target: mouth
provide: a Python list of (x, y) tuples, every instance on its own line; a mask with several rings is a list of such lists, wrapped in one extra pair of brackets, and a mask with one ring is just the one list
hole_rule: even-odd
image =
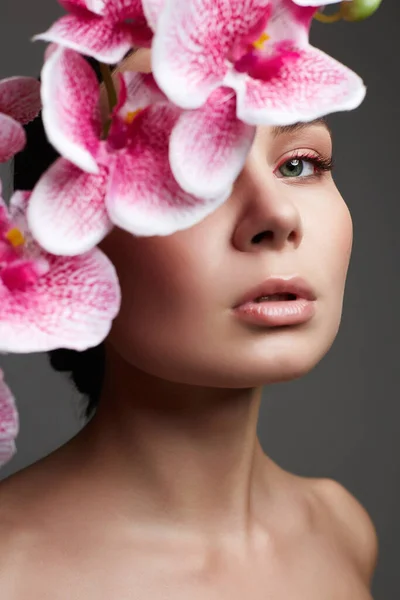
[(309, 284), (302, 278), (271, 278), (249, 292), (242, 299), (234, 308), (235, 314), (243, 320), (254, 325), (277, 327), (296, 325), (304, 323), (312, 319), (316, 309), (315, 305), (316, 295)]
[(265, 295), (254, 299), (254, 303), (270, 302), (289, 301), (293, 301), (297, 300), (298, 296), (296, 294), (288, 293), (278, 293), (276, 294)]
[(251, 303), (259, 304), (265, 302), (292, 302), (300, 300), (312, 301), (316, 300), (316, 294), (310, 285), (305, 279), (297, 277), (288, 278), (276, 277), (268, 279), (264, 282), (251, 290), (243, 297), (235, 307), (236, 308), (244, 304)]

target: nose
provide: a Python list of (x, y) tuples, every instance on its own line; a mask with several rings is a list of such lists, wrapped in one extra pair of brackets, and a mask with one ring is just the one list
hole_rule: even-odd
[(248, 160), (241, 174), (236, 182), (235, 195), (239, 208), (239, 217), (233, 240), (235, 247), (242, 252), (257, 252), (266, 247), (270, 249), (279, 250), (291, 247), (296, 248), (300, 243), (303, 236), (303, 230), (301, 217), (298, 207), (294, 202), (294, 190), (292, 185), (287, 185), (273, 173), (272, 168), (266, 164), (265, 157), (259, 158), (255, 157)]

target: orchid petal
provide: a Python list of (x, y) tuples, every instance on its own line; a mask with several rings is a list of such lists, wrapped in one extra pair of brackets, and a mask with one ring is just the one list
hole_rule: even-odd
[(241, 122), (236, 115), (236, 95), (231, 89), (222, 88), (214, 92), (204, 107), (194, 111), (185, 112), (179, 119), (172, 133), (170, 143), (170, 160), (172, 172), (180, 185), (186, 192), (207, 199), (211, 199), (226, 194), (230, 195), (235, 180), (243, 168), (254, 139), (256, 128)]
[(6, 162), (23, 149), (26, 143), (26, 135), (22, 125), (9, 116), (0, 113), (0, 163)]
[(319, 7), (332, 4), (337, 4), (339, 0), (290, 0), (292, 1), (296, 4), (303, 7)]
[(131, 36), (132, 45), (136, 47), (150, 47), (153, 35), (153, 31), (150, 29), (143, 11), (142, 0), (106, 0), (104, 3), (104, 17), (114, 22), (119, 24), (119, 27), (125, 29), (130, 32)]
[(9, 224), (10, 222), (8, 206), (2, 196), (2, 184), (0, 179), (0, 236), (7, 232), (9, 228)]
[(268, 13), (270, 0), (252, 0), (245, 4), (249, 5), (245, 11), (242, 2), (232, 2), (228, 0), (167, 0), (163, 11), (159, 18), (152, 49), (152, 60), (154, 76), (159, 86), (174, 103), (183, 108), (189, 109), (200, 107), (214, 90), (222, 84), (230, 68), (227, 59), (234, 44), (233, 40), (246, 36)]
[(13, 458), (16, 453), (16, 446), (15, 441), (11, 440), (0, 440), (0, 467), (5, 465)]
[(317, 10), (316, 6), (300, 6), (291, 0), (271, 0), (271, 13), (267, 28), (267, 33), (270, 39), (266, 44), (266, 51), (271, 44), (277, 44), (284, 41), (287, 45), (291, 44), (297, 47), (309, 45), (309, 33), (313, 18)]
[(101, 124), (99, 108), (99, 85), (94, 71), (85, 59), (77, 53), (68, 49), (60, 47), (52, 53), (45, 63), (42, 72), (43, 123), (50, 142), (62, 156), (89, 173), (96, 173), (100, 170), (95, 159), (100, 144)]
[(88, 12), (78, 16), (72, 13), (64, 16), (54, 23), (50, 29), (42, 34), (37, 35), (32, 39), (53, 42), (76, 51), (81, 54), (90, 56), (101, 62), (109, 64), (115, 64), (121, 61), (134, 44), (135, 40), (132, 35), (131, 28), (128, 24), (119, 24), (96, 14)]
[(104, 16), (118, 23), (120, 28), (125, 29), (130, 32), (133, 47), (150, 47), (153, 34), (145, 16), (142, 4), (142, 0), (105, 0)]
[(90, 10), (92, 12), (97, 12), (88, 7), (88, 1), (86, 0), (58, 0), (59, 4), (68, 12), (75, 12), (86, 11)]
[(30, 232), (27, 220), (27, 210), (31, 195), (31, 191), (25, 191), (17, 190), (12, 196), (10, 200), (8, 209), (9, 219), (9, 223), (17, 227), (26, 235), (30, 235)]
[(299, 50), (299, 57), (294, 68), (287, 67), (282, 69), (279, 76), (268, 81), (255, 80), (248, 78), (247, 85), (237, 91), (238, 103), (238, 118), (251, 125), (286, 125), (301, 121), (307, 122), (323, 116), (333, 112), (351, 110), (359, 106), (365, 97), (366, 89), (360, 77), (343, 65), (316, 48), (310, 47)]
[(90, 0), (98, 3), (103, 1), (104, 7), (103, 11), (102, 11), (105, 16), (110, 16), (116, 20), (120, 20), (132, 18), (132, 19), (137, 18), (144, 17), (144, 14), (142, 4), (142, 0)]
[(106, 7), (108, 0), (84, 0), (84, 4), (85, 3), (87, 8), (92, 12), (99, 15), (103, 15), (106, 9)]
[(84, 10), (89, 11), (98, 15), (103, 15), (104, 13), (105, 5), (108, 0), (58, 0), (60, 4), (64, 7), (66, 11), (71, 12)]
[(4, 377), (2, 372), (0, 369), (0, 467), (7, 463), (14, 455), (16, 451), (15, 440), (19, 432), (19, 418), (15, 400), (10, 390), (4, 381)]
[(48, 254), (49, 271), (25, 291), (14, 290), (13, 292), (0, 283), (0, 351), (18, 353), (40, 352), (62, 347), (82, 351), (101, 343), (109, 333), (112, 321), (118, 313), (120, 304), (120, 290), (114, 267), (105, 255), (97, 248), (90, 252), (74, 257), (52, 257)]
[[(4, 273), (8, 266), (13, 269), (13, 262), (6, 266), (1, 273), (0, 284), (0, 352), (11, 352), (18, 353), (46, 351), (61, 347), (83, 350), (101, 343), (108, 334), (112, 321), (118, 313), (121, 299), (119, 285), (115, 269), (107, 257), (100, 250), (95, 249), (75, 257), (59, 257), (48, 254), (33, 241), (23, 245), (22, 258), (15, 261), (15, 269), (25, 260), (27, 268), (30, 260), (33, 269), (37, 266), (37, 276), (21, 289), (4, 285)], [(10, 215), (26, 222), (25, 210), (30, 201), (30, 192), (18, 192), (12, 197)], [(46, 265), (46, 269), (40, 270), (41, 264)]]
[(163, 102), (167, 103), (168, 99), (158, 87), (152, 74), (145, 74), (136, 72), (126, 71), (121, 74), (121, 83), (120, 92), (122, 100), (116, 109), (116, 113), (121, 119), (126, 119), (128, 115), (145, 108), (153, 104)]
[(34, 78), (26, 77), (14, 77), (0, 80), (0, 112), (4, 113), (13, 118), (22, 124), (26, 124), (35, 119), (41, 110), (40, 87), (40, 82)]
[(85, 252), (99, 243), (110, 230), (112, 226), (104, 204), (108, 176), (108, 172), (103, 166), (98, 175), (87, 174), (65, 159), (61, 158), (56, 161), (41, 178), (33, 190), (27, 213), (29, 226), (35, 239), (46, 250), (56, 255), (73, 255)]
[(58, 44), (54, 43), (50, 43), (46, 48), (44, 55), (44, 61), (45, 63), (55, 51), (59, 48)]
[(187, 194), (181, 189), (172, 174), (169, 162), (169, 139), (172, 129), (176, 123), (179, 112), (173, 106), (157, 105), (147, 109), (137, 117), (135, 130), (132, 135), (131, 143), (126, 150), (118, 154), (115, 165), (110, 174), (111, 181), (106, 200), (108, 211), (114, 224), (136, 235), (150, 236), (159, 235), (168, 235), (191, 226), (200, 221), (213, 211), (226, 200), (226, 196), (208, 202)]
[(142, 0), (143, 11), (147, 21), (151, 29), (155, 32), (157, 28), (159, 18), (166, 2), (166, 0)]

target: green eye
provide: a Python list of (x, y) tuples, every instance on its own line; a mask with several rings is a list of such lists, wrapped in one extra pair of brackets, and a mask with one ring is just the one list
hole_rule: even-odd
[(287, 178), (292, 177), (290, 178), (313, 175), (314, 171), (314, 168), (311, 162), (306, 160), (297, 158), (292, 159), (288, 160), (279, 167), (279, 171), (283, 177)]

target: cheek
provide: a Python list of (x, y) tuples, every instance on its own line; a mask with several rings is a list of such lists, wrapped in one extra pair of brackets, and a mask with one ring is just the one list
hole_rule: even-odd
[(322, 272), (324, 282), (330, 294), (336, 289), (340, 296), (343, 292), (352, 249), (353, 237), (353, 228), (351, 215), (343, 199), (335, 188), (325, 197), (323, 202), (318, 204), (318, 210), (313, 209), (311, 219), (308, 223), (309, 231), (305, 233), (305, 238), (309, 235), (311, 242), (309, 246), (311, 252), (316, 253), (318, 264)]
[(201, 252), (193, 254), (188, 248), (184, 251), (172, 236), (168, 239), (164, 238), (142, 239), (137, 240), (127, 239), (125, 243), (118, 242), (108, 253), (116, 268), (119, 276), (122, 294), (122, 304), (120, 312), (113, 325), (109, 340), (128, 362), (133, 362), (139, 367), (148, 367), (147, 362), (153, 364), (159, 356), (166, 356), (173, 340), (179, 341), (179, 345), (185, 347), (184, 338), (190, 337), (203, 319), (207, 304), (204, 289), (200, 284), (207, 275), (201, 270), (207, 262), (203, 260)]
[(336, 338), (342, 318), (343, 305), (346, 282), (352, 248), (353, 236), (353, 229), (351, 216), (345, 203), (338, 192), (332, 197), (332, 201), (325, 205), (324, 213), (319, 215), (318, 222), (314, 225), (317, 237), (313, 248), (314, 256), (313, 263), (318, 271), (320, 287), (321, 308), (318, 321), (321, 332), (325, 337), (326, 349), (329, 349)]
[(350, 213), (343, 199), (337, 204), (331, 216), (330, 239), (329, 250), (331, 258), (332, 274), (337, 277), (337, 283), (342, 283), (344, 287), (352, 250), (353, 236), (353, 226)]

